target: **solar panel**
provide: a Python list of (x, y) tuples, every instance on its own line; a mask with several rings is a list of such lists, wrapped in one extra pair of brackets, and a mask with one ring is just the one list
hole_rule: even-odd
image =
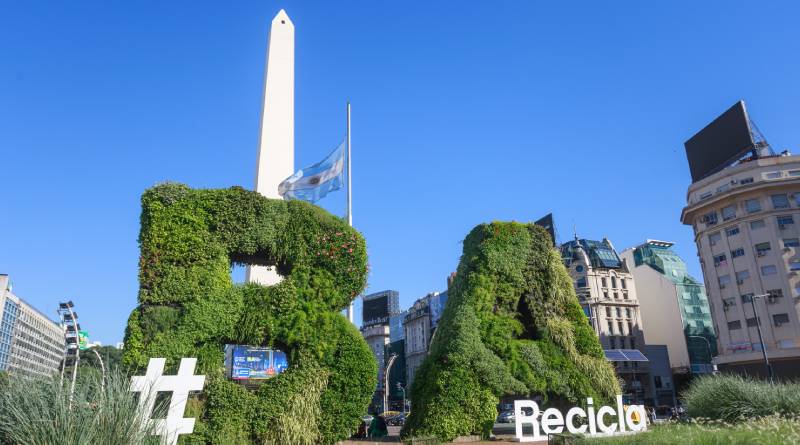
[(627, 357), (629, 361), (643, 362), (647, 362), (649, 361), (639, 350), (629, 349), (624, 349), (619, 351)]
[(629, 359), (617, 349), (614, 349), (610, 350), (604, 350), (605, 355), (607, 360), (612, 361), (629, 361)]

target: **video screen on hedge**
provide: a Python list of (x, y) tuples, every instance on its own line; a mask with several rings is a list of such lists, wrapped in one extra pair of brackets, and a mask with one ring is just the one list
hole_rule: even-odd
[(285, 371), (288, 367), (288, 360), (286, 354), (282, 351), (270, 348), (245, 345), (229, 345), (225, 345), (226, 367), (229, 378), (236, 380), (262, 380), (270, 378)]

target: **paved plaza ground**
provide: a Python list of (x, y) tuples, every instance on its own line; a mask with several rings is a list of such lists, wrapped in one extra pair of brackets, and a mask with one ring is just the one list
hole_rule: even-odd
[[(489, 445), (517, 443), (512, 441), (514, 430), (514, 424), (495, 424), (493, 431), (496, 436), (495, 440), (475, 442), (465, 442), (473, 445)], [(359, 439), (340, 442), (343, 445), (366, 445), (388, 443), (400, 443), (399, 435), (400, 427), (388, 426), (389, 436), (380, 441), (373, 439)], [(526, 442), (532, 445), (547, 445), (547, 440), (539, 442)]]

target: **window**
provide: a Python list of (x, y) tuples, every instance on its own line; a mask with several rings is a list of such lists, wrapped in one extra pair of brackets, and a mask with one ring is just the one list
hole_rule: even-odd
[(760, 202), (758, 199), (750, 199), (745, 201), (745, 206), (747, 213), (752, 214), (752, 213), (756, 213), (761, 211), (761, 207)]
[(628, 318), (632, 318), (632, 313), (631, 308), (626, 308), (626, 317)]
[(794, 193), (793, 195), (795, 202), (796, 205), (799, 206), (800, 206), (800, 193)]
[(734, 321), (728, 322), (728, 329), (731, 330), (737, 330), (741, 329), (741, 322), (738, 320)]
[(610, 348), (612, 349), (616, 349), (616, 342), (615, 338), (611, 337), (609, 339)]
[(750, 226), (751, 230), (755, 230), (760, 229), (765, 227), (765, 222), (762, 220), (756, 220), (750, 222)]
[(634, 330), (633, 328), (633, 324), (630, 322), (627, 323), (628, 331), (629, 335), (633, 335)]
[(736, 217), (735, 206), (731, 205), (731, 206), (724, 207), (721, 212), (722, 214), (723, 221), (725, 221), (733, 219)]
[(781, 177), (781, 172), (779, 171), (773, 171), (771, 172), (767, 172), (761, 173), (765, 180), (766, 179), (777, 179)]
[(715, 267), (718, 267), (722, 265), (726, 265), (727, 263), (725, 254), (720, 254), (713, 257), (714, 261)]
[(730, 307), (732, 307), (736, 305), (736, 301), (734, 297), (730, 297), (732, 298), (727, 298), (723, 299), (723, 309), (726, 310)]
[(771, 289), (773, 290), (768, 290), (766, 291), (767, 297), (767, 302), (770, 304), (774, 304), (778, 302), (778, 299), (782, 298), (783, 294), (781, 289)]
[(723, 275), (718, 277), (718, 281), (720, 288), (724, 288), (725, 286), (726, 285), (730, 283), (731, 279), (730, 280), (730, 275)]
[(622, 318), (621, 312), (621, 308), (617, 307), (616, 310), (616, 315), (618, 318)]
[(606, 316), (609, 318), (613, 317), (612, 316), (612, 311), (610, 307), (606, 307)]
[(587, 287), (586, 277), (581, 277), (577, 280), (576, 285), (578, 288), (582, 288)]
[(774, 209), (783, 209), (789, 207), (789, 202), (788, 198), (786, 194), (777, 194), (775, 195), (771, 195), (772, 204)]
[(766, 243), (760, 243), (755, 245), (757, 256), (762, 257), (767, 255), (767, 254), (771, 249), (770, 243), (768, 242), (764, 242)]
[(775, 265), (767, 265), (761, 267), (761, 275), (764, 276), (772, 275), (777, 273), (777, 269)]
[(725, 231), (727, 237), (731, 237), (739, 234), (740, 232), (739, 227), (737, 226), (732, 226), (734, 227), (727, 228)]
[(788, 225), (790, 225), (794, 223), (793, 218), (791, 215), (783, 215), (777, 217), (777, 222), (779, 226), (779, 228), (783, 228)]
[(579, 273), (582, 272), (583, 272), (584, 268), (582, 265), (578, 265), (575, 267), (575, 271)]
[(757, 327), (760, 321), (761, 320), (756, 318), (756, 317), (746, 318), (746, 323), (747, 327)]
[(717, 244), (721, 239), (721, 234), (718, 232), (714, 232), (716, 233), (709, 234), (709, 242), (711, 246), (713, 246)]
[(662, 381), (661, 376), (656, 376), (658, 375), (654, 376), (654, 384), (657, 389), (661, 389), (663, 384), (662, 385)]
[(710, 191), (709, 191), (700, 195), (699, 199), (702, 200), (704, 200), (709, 198), (714, 194)]
[(611, 335), (615, 334), (614, 333), (614, 326), (613, 322), (609, 321), (608, 324), (608, 333)]
[(753, 293), (747, 293), (740, 296), (742, 303), (751, 303), (752, 299), (754, 295)]
[(731, 251), (731, 256), (732, 258), (736, 258), (744, 256), (745, 253), (743, 248), (739, 248)]
[(612, 276), (611, 278), (612, 288), (617, 288), (617, 284), (616, 277)]
[(789, 317), (787, 313), (783, 313), (781, 314), (774, 314), (773, 317), (773, 322), (776, 327), (779, 327), (784, 324), (788, 324), (789, 322)]
[(750, 277), (749, 270), (744, 270), (736, 272), (737, 283), (741, 284), (741, 282), (742, 282)]
[(618, 331), (620, 335), (624, 335), (624, 326), (622, 322), (618, 322), (618, 327), (619, 331)]
[(627, 289), (626, 284), (626, 280), (623, 278), (620, 279), (621, 287), (623, 289)]
[(754, 178), (752, 177), (748, 177), (746, 178), (742, 178), (739, 182), (740, 185), (744, 185), (749, 184), (754, 182)]
[(609, 299), (609, 295), (607, 291), (604, 291), (603, 294), (605, 299)]
[(613, 292), (613, 298), (615, 299), (619, 299), (619, 294), (617, 292)]
[(799, 271), (800, 269), (800, 260), (793, 260), (793, 261), (789, 263), (790, 270), (793, 271)]
[(602, 277), (601, 280), (602, 287), (607, 287), (607, 281), (605, 277)]
[(785, 248), (792, 247), (800, 247), (800, 239), (798, 238), (787, 238), (783, 239), (783, 244)]
[(702, 221), (708, 226), (716, 225), (718, 221), (716, 212), (711, 212), (703, 216)]

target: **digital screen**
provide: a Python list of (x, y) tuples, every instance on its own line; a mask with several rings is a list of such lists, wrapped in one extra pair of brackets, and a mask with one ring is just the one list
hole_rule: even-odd
[(383, 295), (376, 298), (363, 301), (363, 325), (380, 324), (388, 324), (389, 318), (389, 302), (388, 295)]
[(286, 354), (282, 351), (269, 348), (249, 346), (245, 345), (226, 345), (226, 356), (230, 361), (229, 369), (231, 378), (235, 380), (252, 380), (267, 379), (283, 372), (288, 368), (288, 362)]
[(687, 141), (684, 143), (693, 183), (733, 163), (749, 150), (753, 149), (754, 144), (750, 130), (749, 122), (743, 101), (739, 101)]

